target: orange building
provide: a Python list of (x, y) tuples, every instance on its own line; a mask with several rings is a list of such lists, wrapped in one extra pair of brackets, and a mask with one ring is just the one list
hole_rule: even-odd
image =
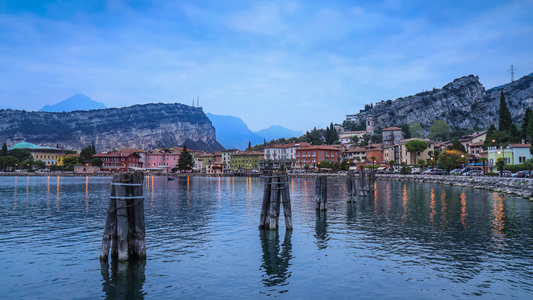
[(320, 146), (313, 146), (300, 148), (296, 149), (296, 168), (303, 168), (306, 164), (310, 166), (316, 165), (318, 162), (325, 161), (334, 162), (339, 160), (340, 156), (340, 149), (333, 146), (322, 145)]
[(376, 164), (387, 163), (384, 159), (384, 153), (383, 144), (373, 144), (366, 147), (366, 159), (367, 163), (372, 163), (372, 161), (371, 157), (375, 157), (375, 162)]

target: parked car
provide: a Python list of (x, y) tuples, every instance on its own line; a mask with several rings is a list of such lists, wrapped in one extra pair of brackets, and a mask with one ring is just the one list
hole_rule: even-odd
[[(523, 171), (519, 171), (511, 175), (513, 177), (528, 178), (530, 177), (529, 172), (528, 170), (521, 170)], [(533, 174), (533, 171), (532, 172)]]
[(482, 176), (484, 175), (483, 171), (478, 169), (473, 169), (475, 170), (471, 170), (463, 174), (466, 176)]
[(467, 167), (463, 168), (461, 171), (461, 175), (466, 175), (466, 173), (472, 170), (480, 170), (482, 169)]
[(450, 175), (461, 175), (461, 169), (454, 169), (450, 171)]
[(445, 170), (443, 169), (433, 169), (432, 172), (433, 175), (445, 175), (447, 174)]
[(512, 174), (512, 172), (508, 170), (503, 170), (503, 172), (498, 171), (496, 172), (499, 176), (506, 177), (510, 177)]
[(421, 172), (420, 168), (412, 168), (411, 173), (412, 174), (421, 174)]
[(433, 175), (433, 170), (429, 169), (423, 172), (421, 173), (424, 175)]

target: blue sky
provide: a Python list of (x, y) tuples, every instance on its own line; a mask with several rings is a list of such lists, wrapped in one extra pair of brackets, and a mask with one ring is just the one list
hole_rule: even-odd
[(46, 104), (54, 104), (77, 93), (84, 94), (110, 107), (119, 107), (152, 102), (178, 102), (190, 105), (197, 95), (205, 112), (241, 117), (254, 132), (274, 124), (304, 131), (317, 127), (325, 128), (331, 122), (342, 122), (347, 114), (356, 113), (367, 103), (396, 98), (440, 87), (458, 77), (475, 74), (487, 89), (510, 81), (509, 67), (512, 63), (517, 69), (515, 79), (533, 72), (533, 1), (273, 1), (35, 1), (0, 1), (0, 107), (37, 111)]

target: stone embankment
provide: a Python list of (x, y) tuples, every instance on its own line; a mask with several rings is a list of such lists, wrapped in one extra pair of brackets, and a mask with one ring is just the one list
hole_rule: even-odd
[[(490, 177), (478, 176), (474, 177), (464, 176), (454, 176), (448, 175), (444, 176), (434, 175), (409, 175), (387, 174), (376, 174), (376, 180), (410, 181), (424, 183), (434, 183), (469, 187), (517, 195), (533, 201), (533, 179), (525, 178), (501, 177)], [(294, 177), (314, 177), (318, 174), (289, 174)], [(323, 175), (328, 175), (335, 178), (341, 178), (345, 177), (345, 174), (320, 174)]]

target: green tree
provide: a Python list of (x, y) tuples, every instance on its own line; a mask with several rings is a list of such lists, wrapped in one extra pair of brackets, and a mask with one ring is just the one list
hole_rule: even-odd
[(184, 145), (183, 150), (180, 155), (178, 162), (177, 167), (180, 170), (192, 170), (192, 169), (194, 165), (194, 160), (192, 155), (188, 150), (186, 145)]
[(430, 128), (430, 133), (429, 138), (432, 140), (438, 140), (443, 141), (448, 140), (449, 137), (451, 132), (450, 126), (443, 120), (436, 120)]
[(509, 133), (511, 133), (513, 124), (511, 115), (507, 105), (503, 91), (502, 89), (501, 91), (500, 100), (499, 121), (499, 130), (501, 131), (505, 131)]
[(35, 162), (34, 160), (33, 166), (32, 164), (33, 168), (40, 169), (44, 169), (46, 167), (46, 163), (44, 161), (40, 160), (36, 160)]
[(455, 138), (452, 145), (452, 150), (456, 150), (465, 153), (466, 151), (466, 150), (463, 144), (459, 142), (459, 139), (457, 138)]
[(524, 163), (525, 166), (527, 166), (529, 173), (529, 177), (531, 178), (532, 173), (531, 171), (533, 167), (533, 159), (527, 159)]
[(456, 150), (448, 150), (444, 151), (441, 151), (439, 155), (438, 160), (439, 166), (443, 168), (448, 172), (452, 169), (461, 167), (461, 157), (462, 153)]
[(251, 147), (251, 141), (249, 139), (248, 149), (252, 148)]
[(97, 153), (93, 152), (96, 150), (93, 147), (93, 145), (91, 145), (87, 147), (82, 149), (80, 153), (79, 162), (83, 164), (84, 163), (89, 162), (92, 160), (92, 156)]
[(357, 144), (359, 141), (359, 140), (358, 136), (355, 135), (350, 138), (350, 139), (353, 143)]
[(485, 151), (489, 147), (496, 146), (494, 145), (496, 144), (491, 141), (494, 140), (494, 135), (497, 130), (494, 124), (491, 124), (487, 130), (486, 138), (484, 142), (483, 148)]
[(414, 122), (409, 125), (409, 129), (410, 135), (412, 138), (423, 138), (423, 129), (420, 123), (416, 122)]
[(4, 142), (0, 156), (7, 156), (8, 154), (8, 150), (6, 142), (5, 144)]
[(12, 156), (16, 158), (18, 162), (19, 166), (24, 160), (26, 160), (32, 157), (31, 153), (28, 150), (24, 149), (13, 149), (8, 152), (9, 157), (10, 156)]
[[(423, 169), (426, 165), (426, 160), (422, 159), (419, 159), (417, 163), (417, 166)], [(427, 165), (429, 165), (428, 163)]]
[(26, 170), (32, 169), (34, 162), (35, 162), (33, 158), (29, 158), (21, 162), (21, 169), (28, 169)]
[(530, 107), (527, 107), (525, 111), (524, 117), (523, 120), (521, 134), (521, 138), (525, 140), (526, 142), (527, 143), (530, 139), (528, 132), (529, 122), (531, 118), (531, 113), (532, 111)]
[(427, 142), (419, 140), (414, 139), (406, 143), (405, 146), (406, 150), (410, 153), (412, 157), (411, 162), (415, 163), (416, 159), (416, 156), (420, 154), (420, 152), (421, 152), (425, 151), (428, 147), (429, 146)]
[(0, 157), (0, 168), (4, 171), (7, 169), (13, 169), (17, 167), (18, 161), (16, 157), (10, 156), (4, 156)]
[(498, 158), (497, 157), (496, 163), (496, 167), (497, 165), (500, 171), (500, 176), (503, 176), (503, 170), (505, 163), (505, 159), (502, 157)]
[(66, 156), (63, 161), (64, 163), (64, 165), (77, 165), (81, 163), (79, 157), (75, 156)]
[(101, 167), (103, 164), (103, 160), (100, 158), (94, 158), (93, 160), (92, 158), (91, 164), (92, 166), (96, 166)]

